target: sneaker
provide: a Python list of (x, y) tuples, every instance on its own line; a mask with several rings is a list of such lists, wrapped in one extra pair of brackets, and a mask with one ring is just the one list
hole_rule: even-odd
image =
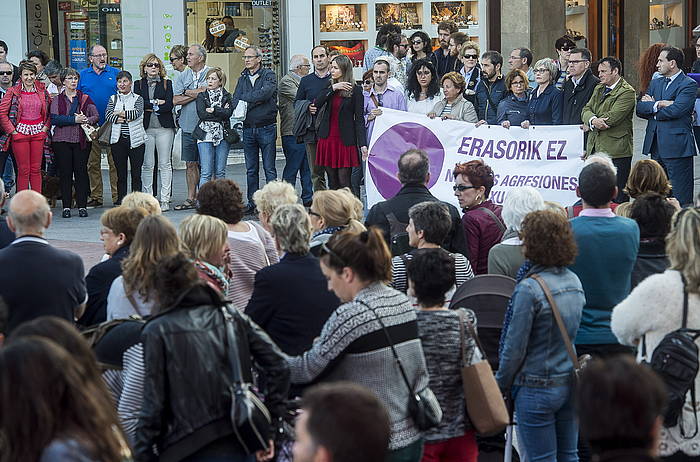
[(71, 218), (71, 210), (67, 208), (64, 208), (62, 213), (62, 217), (65, 218)]
[(170, 209), (170, 203), (168, 202), (161, 202), (160, 204), (161, 212), (168, 212)]
[(87, 207), (90, 208), (98, 208), (103, 206), (102, 202), (91, 198), (87, 203)]
[(88, 213), (86, 209), (87, 208), (79, 208), (79, 217), (88, 217)]

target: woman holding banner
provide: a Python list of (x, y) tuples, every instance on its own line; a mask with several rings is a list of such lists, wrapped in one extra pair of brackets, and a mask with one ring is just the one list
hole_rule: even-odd
[(529, 106), (529, 88), (527, 75), (523, 70), (515, 69), (507, 74), (505, 81), (506, 89), (510, 92), (498, 103), (497, 120), (503, 127), (508, 129), (512, 126), (520, 126), (528, 118)]
[(453, 174), (455, 178), (454, 190), (460, 206), (464, 212), (462, 220), (469, 249), (469, 261), (476, 275), (488, 273), (488, 255), (491, 248), (500, 242), (506, 227), (501, 218), (501, 206), (495, 204), (487, 198), (494, 184), (494, 171), (482, 161), (478, 159), (456, 165)]
[(351, 173), (352, 167), (358, 167), (360, 163), (358, 153), (359, 148), (364, 161), (368, 155), (365, 123), (364, 116), (364, 99), (362, 87), (354, 84), (352, 63), (346, 55), (338, 55), (332, 58), (330, 66), (331, 81), (319, 94), (316, 100), (320, 122), (318, 133), (319, 138), (316, 154), (316, 164), (324, 167), (328, 176), (330, 189), (339, 189), (345, 187), (351, 187)]
[(409, 71), (407, 82), (407, 106), (408, 112), (424, 114), (426, 115), (431, 112), (436, 103), (443, 98), (435, 66), (429, 59), (421, 59), (414, 62)]
[(464, 96), (464, 91), (466, 87), (466, 82), (463, 76), (457, 72), (449, 72), (443, 76), (441, 81), (444, 94), (444, 99), (436, 103), (433, 109), (427, 116), (431, 118), (439, 117), (443, 120), (459, 120), (472, 123), (477, 123), (478, 119), (477, 114), (472, 103), (466, 100)]
[(562, 92), (555, 87), (557, 76), (559, 71), (555, 62), (549, 58), (545, 58), (536, 62), (534, 67), (535, 79), (538, 86), (532, 91), (529, 101), (528, 119), (521, 123), (522, 128), (529, 128), (530, 125), (559, 125), (562, 121), (562, 113), (563, 99)]

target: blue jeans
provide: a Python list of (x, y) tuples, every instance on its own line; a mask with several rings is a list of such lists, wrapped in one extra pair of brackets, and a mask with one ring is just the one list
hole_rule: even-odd
[(252, 197), (255, 192), (259, 189), (259, 151), (262, 155), (262, 159), (266, 182), (270, 182), (277, 179), (277, 175), (275, 163), (276, 153), (276, 124), (273, 124), (258, 128), (248, 127), (243, 129), (243, 140), (247, 179), (247, 197), (249, 205), (254, 204)]
[(313, 190), (310, 167), (309, 167), (305, 144), (296, 142), (296, 137), (292, 135), (284, 135), (282, 138), (282, 144), (286, 162), (283, 172), (283, 180), (290, 183), (294, 186), (296, 184), (297, 172), (299, 172), (302, 191), (301, 199), (303, 203), (311, 202), (312, 198)]
[(209, 181), (215, 178), (225, 178), (226, 170), (226, 166), (229, 150), (229, 144), (223, 139), (216, 147), (212, 142), (201, 142), (197, 144), (199, 155), (201, 171), (199, 185), (200, 187)]
[(520, 444), (520, 448), (525, 454), (525, 459), (529, 462), (578, 462), (578, 456), (577, 450), (578, 428), (574, 407), (573, 387), (567, 385), (547, 388), (541, 388), (521, 386), (514, 386), (512, 392), (515, 401), (516, 427)]

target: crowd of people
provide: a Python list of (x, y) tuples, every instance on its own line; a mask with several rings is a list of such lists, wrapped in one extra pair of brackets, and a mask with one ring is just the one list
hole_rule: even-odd
[[(700, 328), (700, 204), (686, 184), (690, 81), (679, 68), (685, 57), (674, 47), (658, 47), (658, 77), (641, 96), (622, 78), (619, 60), (604, 57), (593, 76), (590, 53), (565, 36), (556, 41), (557, 58), (534, 61), (532, 51), (520, 47), (509, 54), (510, 73), (503, 75), (503, 56), (494, 50), (483, 52), (449, 21), (438, 25), (440, 48), (431, 51), (425, 32), (405, 37), (394, 24), (381, 27), (375, 48), (366, 52), (363, 85), (354, 83), (351, 60), (316, 45), (310, 59), (296, 55), (278, 86), (274, 72), (261, 66), (261, 51), (252, 45), (242, 54), (246, 66), (232, 93), (225, 89), (227, 74), (206, 64), (206, 50), (199, 45), (174, 49), (170, 60), (180, 73), (174, 83), (165, 77), (164, 63), (153, 53), (141, 60), (140, 79), (108, 66), (105, 47), (92, 46), (88, 70), (57, 69), (35, 51), (17, 66), (18, 83), (12, 86), (12, 66), (0, 61), (0, 84), (10, 81), (0, 105), (3, 157), (16, 159), (18, 188), (0, 222), (0, 378), (0, 462), (236, 461), (472, 462), (505, 443), (504, 434), (480, 435), (467, 394), (465, 369), (487, 361), (496, 365), (491, 379), (510, 406), (517, 456), (524, 461), (682, 461), (700, 458), (697, 361), (681, 363), (686, 388), (674, 390), (655, 359), (668, 343)], [(534, 187), (510, 188), (501, 207), (489, 198), (498, 172), (482, 160), (465, 161), (452, 169), (456, 207), (430, 193), (430, 157), (421, 149), (407, 149), (398, 160), (399, 193), (366, 211), (359, 194), (372, 124), (388, 108), (516, 130), (538, 125), (577, 124), (586, 132), (587, 156), (577, 180), (578, 204), (548, 203)], [(100, 218), (104, 258), (86, 272), (81, 257), (46, 240), (53, 216), (41, 189), (41, 169), (56, 162), (61, 180), (64, 218), (71, 215), (73, 188), (80, 217), (104, 201), (100, 169), (103, 148), (114, 163), (113, 204)], [(483, 306), (455, 304), (478, 279), (512, 283), (498, 318), (499, 352), (487, 358), (478, 329)], [(178, 125), (189, 196), (176, 209), (195, 209), (177, 227), (167, 217), (172, 195), (172, 143)], [(246, 190), (225, 175), (234, 117), (241, 118), (247, 178)], [(632, 114), (649, 117), (645, 150), (652, 157), (631, 165)], [(275, 168), (278, 97), (287, 165), (280, 181)], [(259, 187), (259, 157), (267, 182)], [(94, 139), (87, 126), (102, 124)]]

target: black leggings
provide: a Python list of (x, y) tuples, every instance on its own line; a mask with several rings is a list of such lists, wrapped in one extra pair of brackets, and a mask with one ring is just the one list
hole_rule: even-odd
[(116, 144), (112, 144), (112, 154), (117, 174), (117, 202), (120, 204), (127, 191), (127, 177), (129, 163), (131, 167), (131, 191), (142, 191), (141, 172), (144, 158), (145, 148), (145, 143), (135, 148), (130, 148), (130, 138), (121, 136)]
[(325, 167), (325, 170), (328, 176), (329, 185), (329, 189), (335, 190), (340, 189), (346, 187), (351, 188), (351, 173), (352, 169), (351, 167), (343, 168), (339, 168)]
[(82, 149), (79, 143), (59, 142), (55, 142), (52, 144), (55, 155), (55, 161), (57, 165), (60, 179), (60, 185), (63, 207), (68, 208), (72, 208), (72, 189), (74, 180), (75, 188), (76, 204), (78, 208), (85, 208), (87, 205), (87, 199), (89, 187), (89, 180), (87, 166), (91, 145), (87, 144), (86, 148)]

